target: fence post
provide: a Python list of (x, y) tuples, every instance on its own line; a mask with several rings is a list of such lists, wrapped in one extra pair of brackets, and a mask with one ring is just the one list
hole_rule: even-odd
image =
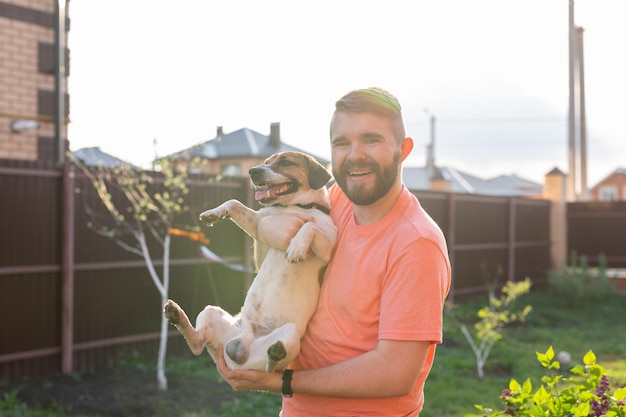
[(74, 321), (74, 216), (75, 212), (74, 187), (75, 169), (73, 165), (65, 164), (63, 167), (62, 202), (62, 306), (61, 369), (64, 374), (70, 374), (73, 370), (73, 343)]
[(563, 263), (567, 261), (567, 248), (568, 242), (567, 219), (567, 199), (566, 180), (567, 176), (559, 170), (555, 168), (545, 176), (543, 197), (551, 202), (550, 207), (550, 243), (551, 265), (554, 270), (560, 271)]
[(508, 281), (515, 282), (516, 254), (516, 219), (517, 215), (516, 208), (516, 197), (509, 197), (509, 222), (508, 245)]

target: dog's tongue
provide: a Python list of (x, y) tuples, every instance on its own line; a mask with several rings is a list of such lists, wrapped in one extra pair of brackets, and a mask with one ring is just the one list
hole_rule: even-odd
[(255, 194), (255, 200), (258, 201), (262, 200), (266, 198), (270, 197), (270, 191), (269, 189), (265, 191), (256, 191)]
[(279, 184), (281, 185), (276, 185), (271, 187), (266, 190), (262, 191), (256, 191), (255, 194), (255, 200), (258, 201), (265, 199), (274, 198), (276, 197), (278, 193), (285, 191), (289, 186), (288, 184)]

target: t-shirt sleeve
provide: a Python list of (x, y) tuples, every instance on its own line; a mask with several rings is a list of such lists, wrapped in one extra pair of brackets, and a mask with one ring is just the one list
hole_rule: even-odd
[(429, 239), (423, 238), (412, 242), (402, 249), (390, 264), (384, 280), (382, 289), (379, 339), (429, 341), (440, 344), (442, 340), (443, 314), (443, 308), (450, 284), (450, 276), (449, 265), (439, 246)]

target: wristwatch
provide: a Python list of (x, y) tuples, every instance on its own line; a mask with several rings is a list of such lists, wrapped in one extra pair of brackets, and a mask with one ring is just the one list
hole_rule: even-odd
[(286, 398), (290, 398), (294, 395), (293, 394), (291, 387), (291, 382), (293, 371), (292, 369), (287, 369), (283, 372), (282, 381), (282, 396)]

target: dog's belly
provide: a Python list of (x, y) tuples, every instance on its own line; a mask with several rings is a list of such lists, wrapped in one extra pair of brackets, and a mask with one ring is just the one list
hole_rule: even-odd
[(319, 271), (324, 264), (321, 260), (314, 258), (296, 263), (288, 262), (284, 253), (275, 249), (270, 249), (264, 261), (247, 294), (242, 311), (243, 318), (250, 323), (254, 332), (258, 335), (263, 335), (288, 322), (295, 323), (301, 338), (305, 332), (307, 323), (316, 309), (320, 291), (319, 278)]

